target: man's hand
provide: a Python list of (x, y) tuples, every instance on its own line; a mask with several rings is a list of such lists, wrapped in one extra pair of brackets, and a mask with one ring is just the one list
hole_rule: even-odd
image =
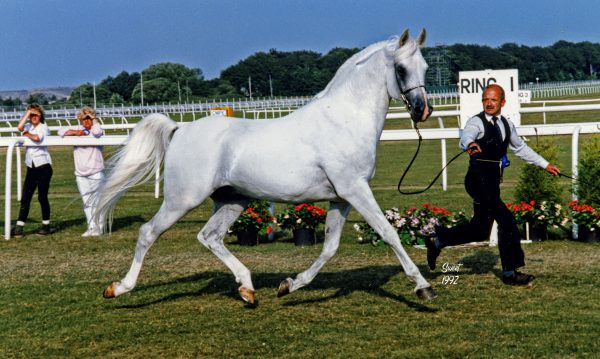
[(466, 150), (469, 155), (474, 155), (482, 152), (480, 147), (477, 143), (473, 142), (467, 147), (467, 150)]
[(548, 164), (545, 169), (547, 172), (554, 176), (556, 176), (560, 174), (560, 169), (556, 166), (552, 164)]

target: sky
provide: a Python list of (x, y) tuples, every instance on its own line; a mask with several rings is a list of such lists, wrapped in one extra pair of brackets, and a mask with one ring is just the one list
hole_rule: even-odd
[(487, 45), (495, 47), (508, 42), (531, 46), (548, 46), (560, 40), (575, 42), (586, 41), (600, 43), (600, 0), (522, 0), (512, 1), (432, 0), (253, 0), (96, 0), (0, 0), (0, 91), (76, 85), (96, 82), (124, 71), (138, 72), (153, 64), (164, 62), (174, 62), (201, 69), (206, 79), (217, 78), (222, 70), (259, 51), (274, 49), (282, 51), (309, 50), (325, 53), (336, 47), (363, 47), (399, 34), (407, 27), (415, 38), (423, 27), (428, 33), (426, 46), (457, 43)]

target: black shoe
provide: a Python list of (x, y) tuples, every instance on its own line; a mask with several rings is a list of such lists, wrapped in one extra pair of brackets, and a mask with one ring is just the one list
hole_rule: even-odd
[(527, 285), (532, 282), (535, 278), (533, 275), (523, 273), (516, 271), (514, 271), (514, 275), (506, 276), (503, 275), (502, 278), (503, 283), (509, 285), (517, 285), (522, 286)]
[(429, 237), (425, 238), (425, 245), (427, 249), (427, 262), (430, 269), (430, 270), (434, 270), (436, 267), (436, 261), (441, 251), (440, 249), (436, 247), (435, 241), (437, 237), (433, 236), (435, 237)]
[(23, 232), (24, 227), (19, 225), (15, 225), (12, 229), (11, 232), (11, 236), (14, 237), (22, 237), (24, 233)]
[(46, 224), (42, 224), (41, 228), (38, 230), (37, 234), (42, 235), (48, 235), (52, 233), (50, 229), (50, 226)]

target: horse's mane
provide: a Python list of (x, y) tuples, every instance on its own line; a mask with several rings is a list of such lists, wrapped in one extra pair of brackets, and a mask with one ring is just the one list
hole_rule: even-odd
[(403, 47), (399, 49), (399, 36), (394, 36), (389, 39), (372, 44), (350, 57), (336, 72), (334, 76), (324, 90), (315, 95), (314, 100), (325, 96), (332, 88), (336, 87), (341, 80), (346, 80), (348, 74), (354, 71), (356, 66), (359, 66), (369, 60), (370, 57), (383, 50), (387, 59), (386, 64), (392, 67), (394, 62), (408, 56), (412, 55), (418, 47), (415, 41), (411, 39)]

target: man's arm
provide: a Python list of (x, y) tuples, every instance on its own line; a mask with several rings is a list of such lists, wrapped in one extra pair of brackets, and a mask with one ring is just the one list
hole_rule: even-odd
[(544, 169), (551, 174), (556, 176), (560, 173), (560, 169), (556, 166), (550, 163), (540, 155), (528, 146), (518, 135), (515, 127), (513, 123), (509, 121), (510, 129), (511, 130), (509, 142), (509, 147), (513, 152), (517, 156), (526, 162), (537, 166)]

